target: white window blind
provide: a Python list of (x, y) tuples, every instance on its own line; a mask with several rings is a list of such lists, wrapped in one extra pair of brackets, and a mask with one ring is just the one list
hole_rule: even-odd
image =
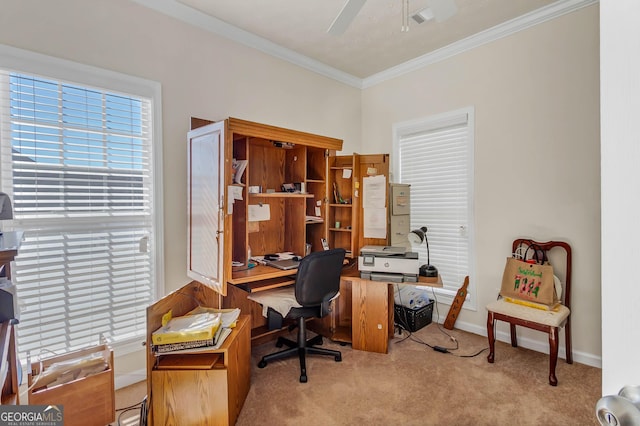
[[(398, 182), (411, 184), (411, 196), (410, 218), (412, 230), (424, 226), (428, 227), (429, 260), (432, 265), (436, 266), (442, 278), (445, 291), (441, 294), (452, 296), (462, 284), (466, 275), (472, 271), (472, 193), (473, 161), (471, 111), (465, 110), (420, 121), (395, 126), (395, 151), (396, 156), (395, 175)], [(426, 244), (411, 248), (419, 253), (422, 264), (427, 262), (427, 251)]]
[(18, 331), (19, 351), (37, 353), (44, 349), (59, 353), (95, 344), (103, 334), (115, 345), (140, 340), (146, 333), (146, 308), (155, 298), (156, 263), (155, 239), (152, 99), (14, 71), (0, 69), (0, 149), (2, 189), (10, 195), (14, 211), (13, 229), (24, 231), (24, 239), (12, 270), (12, 276), (22, 306)]

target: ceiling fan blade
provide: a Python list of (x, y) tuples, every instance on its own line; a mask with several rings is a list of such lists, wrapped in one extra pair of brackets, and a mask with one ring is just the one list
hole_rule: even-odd
[(457, 6), (454, 0), (427, 0), (428, 7), (430, 8), (433, 13), (436, 22), (442, 22), (448, 19), (456, 14), (458, 10)]
[(342, 9), (333, 22), (327, 31), (330, 34), (334, 35), (338, 35), (342, 34), (346, 30), (358, 13), (366, 1), (367, 0), (347, 0)]

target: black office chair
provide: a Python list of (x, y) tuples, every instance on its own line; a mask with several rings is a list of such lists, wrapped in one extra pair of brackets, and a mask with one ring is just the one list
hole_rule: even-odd
[(322, 344), (322, 336), (318, 335), (307, 341), (305, 319), (314, 317), (321, 318), (328, 314), (331, 300), (339, 292), (341, 271), (346, 251), (340, 248), (324, 251), (314, 252), (304, 257), (300, 262), (295, 283), (295, 297), (300, 307), (292, 307), (285, 318), (297, 319), (298, 334), (296, 342), (282, 337), (278, 338), (276, 346), (281, 347), (285, 345), (290, 348), (264, 356), (258, 364), (258, 368), (264, 368), (268, 362), (298, 354), (301, 368), (300, 382), (307, 383), (306, 366), (306, 354), (334, 355), (336, 363), (342, 361), (341, 352), (314, 346)]

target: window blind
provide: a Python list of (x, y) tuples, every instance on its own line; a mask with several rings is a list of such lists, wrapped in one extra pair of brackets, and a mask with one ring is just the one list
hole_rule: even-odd
[[(400, 128), (396, 134), (398, 162), (398, 181), (411, 184), (411, 228), (428, 227), (429, 259), (430, 263), (437, 267), (447, 294), (454, 292), (462, 285), (465, 276), (470, 274), (472, 256), (471, 252), (470, 231), (472, 208), (472, 147), (467, 113), (439, 118)], [(428, 257), (426, 244), (411, 249), (419, 252), (421, 263), (426, 263)]]
[(21, 305), (18, 341), (20, 353), (37, 353), (44, 349), (62, 352), (98, 343), (101, 334), (115, 344), (141, 339), (146, 333), (145, 313), (154, 296), (155, 268), (153, 250), (154, 245), (153, 186), (152, 99), (5, 70), (0, 70), (0, 141), (3, 190), (10, 195), (14, 210), (13, 228), (24, 231), (24, 239), (11, 272)]

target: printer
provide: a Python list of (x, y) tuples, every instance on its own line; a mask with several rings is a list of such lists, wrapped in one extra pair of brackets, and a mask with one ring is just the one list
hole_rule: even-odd
[(417, 282), (420, 267), (419, 262), (418, 253), (406, 251), (405, 247), (367, 245), (361, 248), (358, 263), (361, 278), (376, 281), (401, 282)]

